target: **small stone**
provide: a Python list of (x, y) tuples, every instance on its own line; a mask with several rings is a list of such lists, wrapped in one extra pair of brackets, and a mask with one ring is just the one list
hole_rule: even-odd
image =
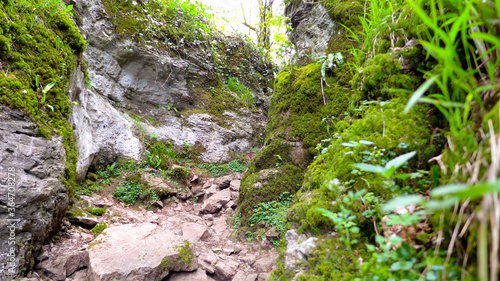
[(232, 180), (230, 183), (230, 189), (233, 191), (239, 191), (241, 183), (241, 181), (239, 180)]
[(163, 208), (164, 206), (163, 202), (159, 201), (155, 201), (152, 205), (152, 206), (160, 208)]
[(109, 208), (113, 206), (113, 204), (109, 202), (104, 202), (100, 201), (102, 202), (95, 202), (94, 205), (95, 206), (99, 208)]
[(197, 175), (194, 175), (191, 180), (190, 182), (193, 183), (193, 184), (198, 182), (199, 178)]
[(275, 229), (277, 228), (273, 226), (273, 227), (266, 232), (266, 238), (270, 240), (272, 239), (275, 240), (279, 240), (280, 238), (280, 233)]
[(225, 260), (223, 261), (219, 261), (215, 266), (215, 274), (218, 278), (219, 279), (223, 281), (230, 281), (237, 271), (236, 271), (239, 265), (236, 261), (229, 260)]
[(80, 225), (86, 228), (92, 228), (96, 225), (97, 225), (99, 221), (96, 218), (84, 216), (77, 216), (75, 217), (69, 218), (70, 222), (74, 223), (72, 224)]

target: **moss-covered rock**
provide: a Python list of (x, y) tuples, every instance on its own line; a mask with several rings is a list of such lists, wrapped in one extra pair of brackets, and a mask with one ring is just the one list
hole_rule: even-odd
[(242, 180), (240, 189), (239, 206), (239, 211), (242, 213), (241, 222), (245, 225), (252, 214), (252, 212), (257, 204), (263, 202), (268, 202), (277, 200), (282, 193), (287, 192), (291, 194), (295, 194), (300, 186), (303, 178), (301, 169), (293, 165), (285, 165), (272, 169), (266, 169), (252, 174), (246, 173)]
[[(77, 28), (69, 18), (60, 8), (58, 3), (36, 0), (32, 1), (22, 1), (14, 3), (6, 1), (0, 2), (0, 47), (0, 56), (3, 60), (0, 64), (0, 103), (22, 110), (28, 114), (32, 120), (38, 127), (41, 134), (48, 138), (56, 134), (64, 137), (64, 145), (67, 154), (66, 173), (66, 184), (71, 195), (73, 191), (75, 175), (76, 151), (71, 126), (68, 122), (71, 109), (71, 104), (67, 91), (68, 83), (70, 75), (77, 65), (81, 64), (81, 56), (85, 48), (86, 43)], [(43, 90), (50, 83), (55, 83), (51, 90)]]

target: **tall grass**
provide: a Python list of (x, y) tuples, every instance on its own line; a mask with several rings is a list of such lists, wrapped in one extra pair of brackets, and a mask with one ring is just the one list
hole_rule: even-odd
[[(466, 185), (452, 185), (439, 188), (432, 193), (448, 198), (448, 202), (455, 203), (454, 217), (456, 221), (447, 250), (447, 263), (453, 253), (460, 237), (470, 236), (468, 250), (461, 252), (464, 271), (471, 252), (471, 246), (476, 246), (477, 260), (477, 274), (479, 281), (498, 280), (499, 269), (500, 223), (500, 200), (498, 193), (500, 186), (497, 177), (499, 170), (500, 148), (499, 143), (498, 112), (493, 112), (487, 120), (480, 119), (498, 101), (500, 70), (500, 1), (463, 0), (430, 0), (427, 6), (413, 0), (406, 0), (420, 20), (428, 28), (419, 41), (431, 57), (437, 61), (437, 66), (424, 75), (429, 79), (417, 89), (409, 101), (405, 110), (407, 113), (418, 101), (434, 105), (444, 116), (449, 123), (448, 146), (444, 153), (435, 159), (440, 165), (444, 174), (451, 173), (447, 178), (448, 183), (466, 182)], [(482, 198), (480, 202), (474, 198)], [(478, 230), (475, 235), (472, 230)]]

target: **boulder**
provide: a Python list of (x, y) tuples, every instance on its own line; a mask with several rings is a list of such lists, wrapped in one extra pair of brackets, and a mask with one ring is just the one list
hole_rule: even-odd
[(324, 56), (328, 47), (328, 43), (339, 27), (339, 25), (332, 21), (328, 13), (328, 10), (321, 4), (313, 4), (302, 2), (296, 5), (289, 4), (286, 9), (286, 13), (291, 20), (293, 30), (290, 37), (291, 42), (295, 45), (298, 59), (306, 54), (310, 55), (314, 55), (317, 57)]
[[(93, 98), (97, 102), (96, 106), (91, 106), (85, 99), (73, 108), (83, 107), (74, 116), (82, 116), (77, 123), (79, 134), (79, 145), (88, 149), (81, 155), (86, 157), (80, 165), (79, 172), (83, 172), (86, 166), (105, 160), (107, 148), (109, 157), (127, 156), (132, 159), (140, 148), (131, 137), (132, 130), (122, 118), (115, 124), (109, 122), (116, 108), (133, 112), (143, 120), (155, 119), (155, 125), (129, 119), (125, 121), (136, 123), (145, 133), (154, 134), (161, 139), (169, 139), (181, 147), (186, 141), (190, 144), (200, 144), (203, 148), (200, 156), (203, 161), (213, 163), (231, 160), (231, 155), (244, 152), (252, 146), (253, 139), (265, 125), (265, 116), (262, 111), (254, 113), (245, 108), (236, 109), (242, 113), (227, 111), (222, 113), (226, 126), (220, 126), (217, 119), (206, 113), (206, 90), (208, 86), (217, 85), (217, 78), (210, 73), (215, 65), (206, 65), (206, 56), (196, 58), (196, 50), (189, 49), (190, 55), (186, 57), (171, 56), (172, 51), (143, 46), (115, 32), (115, 26), (101, 1), (83, 0), (74, 2), (74, 9), (82, 17), (78, 22), (81, 33), (88, 39), (84, 54), (88, 67), (88, 72), (94, 86), (96, 94), (103, 98), (104, 103)], [(100, 138), (100, 129), (105, 127), (111, 129), (108, 138)], [(267, 100), (263, 91), (254, 91), (255, 100)], [(176, 113), (192, 109), (201, 110), (200, 113), (182, 115)], [(79, 129), (86, 126), (90, 129), (84, 139), (80, 136), (84, 131)], [(108, 141), (118, 136), (116, 146), (110, 146)], [(83, 140), (91, 141), (88, 145), (83, 144)], [(134, 145), (130, 147), (124, 146), (125, 142)], [(109, 106), (109, 113), (102, 110)], [(116, 131), (119, 127), (124, 128), (122, 132)], [(86, 110), (84, 106), (89, 106), (93, 110)]]
[(177, 195), (179, 191), (174, 187), (168, 184), (164, 179), (148, 173), (143, 173), (141, 176), (143, 181), (147, 183), (147, 184), (151, 189), (156, 190), (158, 194), (162, 196)]
[(284, 256), (285, 270), (295, 270), (300, 262), (305, 259), (304, 255), (299, 249), (299, 245), (300, 247), (299, 241), (302, 242), (308, 238), (303, 234), (299, 234), (296, 229), (291, 229), (286, 232), (285, 236), (286, 244), (286, 248)]
[(202, 212), (205, 213), (212, 213), (212, 214), (217, 212), (231, 200), (231, 193), (230, 189), (225, 189), (216, 193), (212, 196), (204, 201), (202, 207)]
[(101, 96), (86, 88), (83, 71), (77, 69), (73, 74), (70, 81), (71, 89), (71, 99), (75, 102), (72, 107), (72, 122), (78, 155), (77, 168), (77, 180), (84, 179), (89, 167), (95, 165), (104, 165), (112, 163), (116, 161), (120, 158), (126, 159), (141, 160), (143, 153), (143, 149), (141, 141), (133, 134), (133, 123), (131, 118), (128, 119)]
[(189, 245), (182, 236), (176, 235), (166, 229), (153, 224), (145, 223), (141, 224), (129, 224), (108, 228), (100, 235), (96, 238), (88, 248), (89, 256), (89, 281), (97, 280), (101, 281), (112, 280), (160, 280), (166, 276), (171, 271), (191, 271), (197, 268), (197, 261), (191, 253), (191, 249)]
[(218, 279), (222, 281), (228, 281), (232, 280), (232, 277), (236, 274), (238, 266), (239, 266), (238, 262), (230, 260), (223, 260), (218, 262), (215, 266), (215, 274)]
[(96, 219), (96, 218), (88, 216), (82, 215), (82, 216), (69, 217), (69, 221), (74, 224), (79, 225), (86, 228), (92, 228), (100, 222)]
[(51, 280), (66, 280), (66, 277), (71, 275), (79, 269), (88, 266), (89, 260), (88, 252), (83, 251), (60, 255), (55, 259), (47, 259), (40, 263), (38, 266), (43, 272), (47, 277), (51, 278)]
[(34, 258), (39, 254), (43, 242), (52, 236), (62, 223), (69, 200), (64, 182), (66, 165), (66, 152), (63, 145), (63, 138), (57, 136), (47, 139), (40, 134), (37, 126), (25, 114), (19, 111), (0, 106), (0, 160), (2, 164), (0, 168), (0, 182), (2, 189), (0, 200), (0, 254), (0, 267), (13, 278), (19, 274), (28, 270), (33, 266)]
[(182, 229), (183, 237), (187, 239), (188, 241), (192, 243), (196, 243), (209, 238), (210, 237), (210, 233), (208, 232), (208, 228), (204, 225), (199, 224), (195, 223), (186, 223), (182, 225)]
[(241, 181), (239, 180), (233, 180), (230, 182), (230, 186), (229, 186), (232, 191), (239, 191), (240, 185), (241, 185)]
[(266, 234), (265, 234), (267, 239), (279, 240), (280, 236), (280, 233), (275, 229), (277, 228), (273, 226), (273, 227), (266, 232)]
[(251, 273), (240, 271), (233, 277), (232, 281), (253, 281), (257, 280), (258, 274), (254, 273)]

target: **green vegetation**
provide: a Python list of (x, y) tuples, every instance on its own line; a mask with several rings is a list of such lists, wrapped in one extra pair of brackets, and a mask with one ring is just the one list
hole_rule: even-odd
[(185, 240), (184, 243), (184, 245), (178, 248), (179, 257), (180, 261), (181, 261), (188, 265), (188, 267), (191, 267), (192, 266), (192, 262), (194, 258), (194, 255), (191, 248), (190, 243), (189, 241)]
[(64, 145), (67, 157), (65, 183), (71, 196), (74, 190), (76, 154), (71, 125), (67, 122), (71, 111), (71, 103), (67, 94), (70, 75), (77, 66), (81, 64), (82, 55), (86, 43), (76, 27), (67, 15), (71, 12), (71, 6), (60, 5), (60, 1), (52, 0), (42, 0), (26, 1), (0, 1), (0, 103), (15, 108), (23, 110), (38, 127), (39, 133), (47, 138), (51, 138), (56, 135), (64, 137)]
[(89, 207), (88, 210), (88, 212), (92, 214), (92, 215), (99, 216), (103, 215), (106, 211), (106, 208), (101, 208)]
[(280, 195), (277, 201), (273, 201), (265, 203), (260, 203), (256, 205), (252, 215), (249, 220), (252, 227), (262, 221), (271, 227), (276, 227), (276, 229), (280, 234), (284, 234), (287, 214), (288, 209), (294, 197), (289, 192), (285, 192)]
[(100, 234), (107, 228), (107, 224), (104, 222), (102, 222), (93, 227), (91, 231), (95, 237), (96, 237)]
[(247, 160), (241, 158), (237, 158), (227, 163), (220, 163), (210, 164), (212, 163), (204, 164), (199, 164), (198, 166), (199, 168), (208, 170), (213, 177), (219, 177), (224, 176), (231, 173), (241, 173), (246, 169), (248, 165), (248, 161), (245, 161)]
[(116, 188), (116, 191), (112, 192), (113, 198), (130, 205), (133, 205), (140, 201), (145, 202), (153, 202), (159, 200), (159, 195), (152, 189), (150, 189), (146, 183), (143, 183), (140, 174), (136, 173), (127, 177), (126, 180), (121, 183), (121, 185)]
[[(272, 201), (259, 198), (260, 185), (256, 185), (256, 175), (274, 166), (293, 163), (290, 153), (295, 146), (289, 142), (299, 140), (310, 155), (299, 164), (307, 167), (288, 219), (297, 230), (320, 238), (313, 254), (299, 268), (303, 271), (298, 280), (495, 280), (498, 273), (496, 236), (498, 224), (488, 215), (498, 211), (498, 206), (489, 203), (498, 201), (495, 138), (499, 131), (498, 114), (498, 83), (500, 36), (496, 25), (500, 17), (498, 1), (377, 1), (328, 1), (317, 1), (326, 6), (332, 18), (342, 24), (345, 32), (332, 36), (326, 56), (314, 62), (314, 58), (299, 59), (297, 64), (284, 70), (277, 76), (266, 136), (266, 145), (251, 164), (242, 184), (241, 202), (242, 227), (249, 223), (245, 216), (249, 209), (246, 204), (252, 194), (262, 202)], [(329, 109), (331, 92), (340, 84), (344, 92), (349, 92), (349, 99), (335, 110)], [(283, 256), (273, 276), (278, 280), (291, 280), (296, 273), (285, 270)], [(398, 226), (401, 231), (389, 238), (387, 227)], [(391, 213), (400, 206), (409, 206), (410, 212), (397, 214)], [(295, 119), (308, 121), (306, 135)], [(291, 7), (301, 1), (286, 1)], [(295, 107), (294, 98), (298, 98), (301, 107)], [(329, 235), (333, 229), (337, 235)], [(296, 84), (305, 89), (292, 87)]]

